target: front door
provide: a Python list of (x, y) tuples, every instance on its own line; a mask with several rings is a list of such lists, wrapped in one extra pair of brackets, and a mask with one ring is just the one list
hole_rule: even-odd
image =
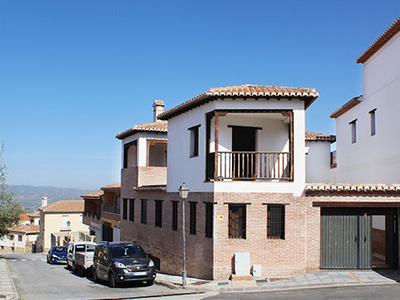
[(237, 179), (253, 179), (255, 176), (255, 167), (256, 163), (255, 159), (256, 141), (256, 132), (257, 128), (252, 127), (232, 126), (232, 149), (233, 153), (234, 177)]

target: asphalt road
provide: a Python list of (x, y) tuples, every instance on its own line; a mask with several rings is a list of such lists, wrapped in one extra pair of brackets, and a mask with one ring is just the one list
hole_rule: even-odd
[(41, 254), (2, 254), (7, 260), (17, 289), (22, 300), (84, 299), (115, 299), (122, 298), (126, 299), (140, 297), (147, 297), (163, 295), (168, 295), (185, 292), (180, 290), (174, 290), (155, 284), (152, 286), (145, 286), (144, 283), (134, 283), (124, 287), (112, 288), (108, 287), (106, 283), (100, 284), (96, 284), (92, 280), (85, 277), (80, 277), (67, 270), (65, 265), (51, 265), (46, 263), (46, 256)]
[(400, 284), (396, 284), (394, 285), (374, 285), (338, 287), (311, 289), (297, 290), (288, 291), (270, 292), (241, 293), (221, 294), (216, 296), (204, 298), (210, 300), (251, 300), (278, 299), (276, 300), (285, 299), (308, 300), (322, 300), (320, 299), (329, 300), (340, 299), (363, 300), (373, 300), (377, 299), (382, 300), (390, 299), (391, 300), (400, 299)]

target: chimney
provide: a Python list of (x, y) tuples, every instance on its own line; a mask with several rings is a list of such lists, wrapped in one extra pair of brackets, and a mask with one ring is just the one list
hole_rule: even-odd
[(153, 109), (154, 115), (154, 122), (159, 122), (158, 115), (164, 112), (164, 108), (165, 104), (164, 101), (160, 100), (154, 100), (153, 106), (154, 110)]
[(41, 207), (47, 206), (47, 199), (48, 201), (47, 197), (43, 196), (41, 202)]

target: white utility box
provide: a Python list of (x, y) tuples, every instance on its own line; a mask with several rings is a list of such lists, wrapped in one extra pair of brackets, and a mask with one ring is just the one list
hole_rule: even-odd
[(262, 266), (258, 264), (254, 265), (252, 267), (252, 276), (255, 277), (261, 277), (262, 275), (261, 276), (262, 272)]
[(246, 253), (235, 253), (235, 275), (239, 275), (244, 276), (250, 275), (250, 253)]

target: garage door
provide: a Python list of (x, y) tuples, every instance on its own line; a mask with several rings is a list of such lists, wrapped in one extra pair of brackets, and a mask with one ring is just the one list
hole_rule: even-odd
[(352, 268), (363, 269), (372, 267), (372, 217), (369, 215), (321, 215), (321, 268)]

